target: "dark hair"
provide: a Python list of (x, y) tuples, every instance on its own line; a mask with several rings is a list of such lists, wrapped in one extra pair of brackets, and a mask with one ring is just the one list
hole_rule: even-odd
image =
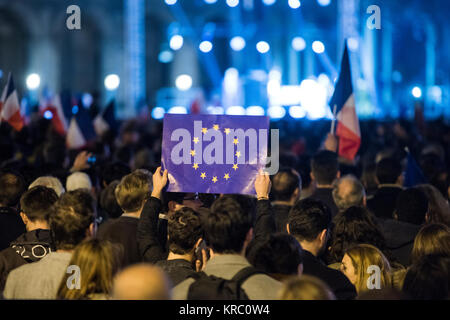
[(337, 153), (326, 150), (322, 150), (315, 154), (311, 161), (311, 170), (318, 184), (331, 184), (334, 180), (339, 170), (338, 158)]
[(32, 221), (41, 220), (47, 221), (52, 208), (52, 207), (58, 199), (58, 196), (54, 190), (43, 186), (37, 186), (30, 189), (22, 195), (21, 200), (20, 198), (21, 211), (25, 213), (28, 219)]
[(256, 215), (256, 205), (257, 199), (254, 197), (248, 195), (234, 194), (228, 194), (221, 197), (230, 198), (236, 201), (240, 206), (243, 211), (248, 213), (250, 218), (251, 223), (253, 226), (255, 221)]
[(64, 193), (55, 204), (49, 219), (50, 225), (54, 238), (57, 249), (70, 250), (74, 248), (78, 244), (85, 239), (87, 230), (92, 222), (93, 224), (96, 215), (95, 208), (95, 201), (89, 192), (81, 189), (76, 190)]
[(191, 251), (194, 247), (196, 243), (203, 235), (203, 231), (199, 214), (192, 209), (187, 207), (184, 207), (169, 215), (168, 224), (168, 239), (169, 251), (178, 254), (185, 254)]
[(252, 227), (250, 214), (242, 209), (238, 202), (229, 197), (222, 197), (216, 200), (215, 200), (211, 208), (211, 212), (204, 220), (204, 225), (205, 235), (208, 245), (212, 248), (214, 252), (221, 253), (239, 253), (243, 248), (247, 233)]
[(280, 169), (277, 174), (273, 177), (272, 184), (272, 192), (274, 200), (285, 201), (289, 201), (297, 188), (301, 191), (301, 177), (297, 172), (290, 168), (286, 168), (284, 169)]
[(399, 161), (394, 158), (384, 158), (377, 163), (376, 168), (376, 176), (380, 184), (392, 184), (396, 183), (398, 178), (402, 174), (402, 169), (400, 161)]
[(417, 262), (410, 266), (406, 274), (403, 286), (403, 292), (409, 295), (410, 298), (416, 300), (445, 300), (450, 298), (449, 292), (450, 276), (450, 257), (445, 255), (433, 254), (424, 256)]
[(300, 241), (306, 240), (307, 241), (313, 241), (318, 236), (321, 231), (330, 227), (331, 221), (331, 212), (328, 206), (321, 201), (307, 198), (303, 200), (298, 201), (291, 209), (288, 216), (289, 232), (292, 235)]
[(129, 166), (122, 162), (117, 161), (110, 163), (106, 164), (102, 172), (102, 179), (106, 184), (110, 184), (111, 182), (115, 180), (119, 180), (119, 181), (126, 175), (130, 174), (131, 172)]
[(115, 194), (115, 189), (120, 182), (119, 180), (115, 180), (110, 182), (106, 188), (101, 191), (99, 199), (100, 208), (105, 211), (110, 218), (119, 218), (122, 214), (122, 210), (117, 201)]
[(410, 188), (401, 191), (398, 196), (396, 202), (396, 207), (395, 211), (397, 215), (399, 221), (407, 222), (412, 224), (421, 225), (425, 220), (425, 216), (428, 210), (428, 200), (424, 192), (417, 188)]
[(15, 207), (19, 202), (20, 198), (22, 194), (26, 189), (25, 182), (21, 175), (11, 172), (0, 172), (0, 205), (11, 207)]
[(163, 210), (166, 212), (170, 211), (169, 210), (169, 202), (173, 201), (174, 202), (178, 204), (183, 204), (183, 200), (187, 193), (179, 192), (163, 192), (162, 198), (163, 206)]
[(382, 233), (376, 224), (373, 216), (367, 209), (362, 207), (353, 206), (337, 214), (333, 221), (334, 225), (332, 235), (330, 255), (334, 262), (340, 262), (347, 250), (358, 244), (371, 244), (384, 252), (386, 247), (385, 239)]
[(303, 263), (303, 252), (301, 247), (297, 240), (293, 236), (283, 233), (273, 234), (264, 242), (255, 249), (251, 251), (253, 253), (247, 256), (250, 263), (256, 268), (269, 274), (296, 275), (298, 274), (298, 266)]

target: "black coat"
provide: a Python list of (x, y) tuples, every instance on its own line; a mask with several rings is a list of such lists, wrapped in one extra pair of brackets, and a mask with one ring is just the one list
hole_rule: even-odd
[(288, 219), (290, 209), (293, 207), (289, 205), (279, 204), (274, 204), (273, 207), (276, 225), (276, 231), (279, 232), (287, 233), (286, 227)]
[(396, 201), (399, 194), (402, 190), (402, 187), (390, 186), (382, 186), (378, 188), (373, 197), (367, 200), (367, 207), (377, 218), (392, 219), (393, 215), (396, 205)]
[(332, 193), (333, 188), (327, 188), (329, 187), (325, 188), (317, 188), (314, 192), (309, 198), (322, 201), (324, 203), (330, 208), (333, 219), (337, 214), (338, 212), (339, 211), (335, 203), (333, 198)]
[(0, 250), (6, 249), (10, 244), (10, 242), (17, 238), (22, 234), (26, 232), (25, 226), (19, 214), (15, 209), (8, 207), (0, 207)]

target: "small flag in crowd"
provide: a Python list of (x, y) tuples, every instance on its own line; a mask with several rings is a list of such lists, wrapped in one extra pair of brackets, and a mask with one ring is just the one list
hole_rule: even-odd
[(163, 169), (167, 169), (169, 173), (169, 184), (167, 192), (184, 192), (254, 194), (254, 184), (258, 171), (265, 167), (267, 156), (267, 142), (269, 130), (269, 121), (268, 117), (250, 116), (204, 115), (193, 115), (165, 114), (163, 126), (162, 159)]
[(93, 123), (96, 134), (100, 136), (106, 132), (111, 130), (115, 134), (117, 134), (119, 127), (118, 121), (116, 120), (115, 113), (115, 100), (111, 100), (102, 112), (98, 114), (95, 118)]
[(21, 110), (16, 90), (14, 84), (13, 78), (11, 73), (9, 73), (8, 80), (6, 85), (3, 91), (0, 101), (0, 122), (5, 121), (9, 123), (16, 131), (21, 131), (24, 125), (24, 121), (20, 111)]
[(407, 165), (405, 173), (404, 182), (404, 187), (408, 187), (407, 188), (415, 186), (415, 185), (427, 183), (427, 180), (424, 175), (420, 167), (414, 158), (408, 150), (407, 153)]
[(96, 137), (96, 135), (91, 118), (88, 111), (81, 105), (74, 105), (72, 113), (74, 114), (72, 118), (67, 132), (66, 139), (66, 144), (69, 149), (78, 149), (83, 147)]
[(47, 101), (43, 106), (41, 104), (41, 112), (47, 119), (51, 119), (54, 128), (56, 132), (63, 136), (66, 134), (68, 125), (63, 110), (60, 95), (55, 95), (51, 101)]
[(337, 117), (338, 124), (337, 125), (336, 134), (339, 138), (339, 147), (338, 154), (344, 158), (351, 160), (355, 158), (361, 143), (361, 136), (358, 117), (356, 113), (354, 92), (352, 82), (350, 62), (347, 44), (345, 46), (344, 53), (342, 58), (340, 74), (335, 87), (335, 90), (330, 102), (330, 106), (336, 110), (334, 112)]

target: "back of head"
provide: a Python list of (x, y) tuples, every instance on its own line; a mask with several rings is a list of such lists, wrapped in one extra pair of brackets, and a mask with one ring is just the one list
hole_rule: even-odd
[(274, 276), (283, 275), (298, 275), (299, 271), (299, 265), (303, 264), (302, 250), (301, 246), (293, 236), (282, 233), (272, 235), (254, 251), (252, 250), (253, 254), (247, 257), (250, 263), (256, 268)]
[(203, 231), (199, 214), (192, 209), (187, 207), (184, 207), (170, 215), (169, 214), (168, 225), (168, 237), (169, 251), (178, 254), (185, 254), (191, 252), (194, 248), (197, 242), (203, 235)]
[(143, 205), (145, 201), (149, 198), (151, 190), (151, 175), (148, 171), (139, 169), (134, 172), (123, 177), (121, 181), (117, 186), (115, 190), (115, 195), (118, 203), (124, 212), (135, 212), (139, 210)]
[(376, 176), (380, 184), (395, 184), (402, 173), (402, 169), (400, 161), (396, 160), (395, 158), (389, 157), (390, 158), (385, 158), (379, 161), (376, 166)]
[(25, 183), (24, 179), (20, 175), (10, 172), (0, 172), (0, 206), (15, 207), (19, 202), (22, 193), (26, 190)]
[(280, 300), (336, 300), (336, 299), (331, 289), (321, 280), (315, 277), (306, 275), (302, 275), (301, 277), (293, 277), (284, 283), (282, 289), (280, 293)]
[(23, 194), (20, 201), (21, 211), (25, 213), (28, 219), (34, 222), (38, 220), (43, 221), (47, 221), (50, 214), (53, 206), (58, 199), (58, 197), (54, 190), (43, 186), (37, 186), (30, 189)]
[(71, 191), (79, 189), (84, 189), (89, 191), (92, 189), (92, 185), (90, 177), (86, 173), (82, 172), (74, 172), (67, 178), (66, 185), (66, 189), (67, 191)]
[(291, 208), (288, 219), (289, 233), (295, 237), (298, 241), (312, 241), (325, 229), (329, 229), (331, 222), (331, 211), (322, 201), (307, 198), (299, 201)]
[(95, 209), (96, 209), (95, 201), (91, 194), (84, 190), (80, 189), (64, 193), (55, 204), (49, 219), (51, 229), (53, 233), (57, 250), (71, 250), (86, 238), (90, 225), (94, 222), (96, 213)]
[(358, 179), (352, 175), (347, 175), (337, 180), (334, 186), (332, 194), (335, 203), (340, 212), (352, 206), (364, 206), (365, 191), (364, 187)]
[(110, 218), (116, 218), (120, 217), (122, 213), (122, 209), (119, 205), (115, 196), (115, 189), (120, 182), (121, 181), (115, 180), (110, 183), (106, 188), (101, 191), (99, 200), (100, 206), (107, 213)]
[(168, 300), (171, 298), (170, 287), (170, 283), (164, 272), (158, 267), (147, 264), (136, 264), (126, 268), (115, 277), (113, 285), (113, 299), (120, 300)]
[(331, 255), (335, 261), (341, 261), (346, 250), (356, 245), (365, 243), (374, 245), (378, 248), (383, 249), (385, 248), (385, 240), (383, 235), (375, 223), (373, 218), (369, 211), (366, 208), (353, 206), (337, 214), (334, 220), (334, 224), (331, 247)]
[(65, 192), (65, 190), (62, 184), (58, 178), (50, 176), (42, 176), (33, 181), (29, 186), (28, 189), (30, 189), (36, 186), (44, 186), (53, 189), (60, 198), (61, 194)]
[(415, 237), (413, 249), (411, 255), (411, 260), (413, 263), (417, 262), (426, 255), (431, 254), (441, 254), (445, 255), (450, 256), (450, 228), (445, 225), (441, 224), (429, 224), (424, 226), (423, 226), (419, 232)]
[(126, 175), (131, 173), (129, 166), (124, 163), (120, 162), (114, 162), (106, 164), (102, 172), (102, 179), (104, 183), (108, 185), (109, 184), (113, 181), (115, 180), (119, 180), (119, 181)]
[(433, 254), (424, 256), (417, 262), (410, 266), (404, 280), (404, 284), (402, 289), (411, 299), (418, 300), (448, 300), (450, 297), (449, 287), (450, 283), (450, 257), (446, 255)]
[(428, 209), (428, 218), (427, 222), (440, 223), (447, 224), (445, 225), (450, 226), (450, 206), (448, 202), (444, 197), (440, 191), (434, 186), (430, 184), (423, 184), (417, 186), (420, 190), (424, 192), (427, 197), (429, 206)]
[(401, 191), (397, 197), (395, 213), (399, 221), (407, 222), (413, 224), (420, 225), (425, 222), (425, 217), (427, 213), (428, 209), (428, 200), (426, 196), (420, 189), (416, 188), (410, 188)]
[(295, 191), (298, 189), (298, 197), (300, 196), (301, 186), (301, 179), (299, 174), (294, 170), (289, 168), (287, 169), (283, 169), (279, 170), (277, 174), (273, 177), (272, 184), (272, 189), (273, 199), (277, 201), (290, 201)]
[(222, 197), (216, 200), (215, 200), (211, 208), (211, 213), (205, 217), (204, 224), (205, 236), (209, 246), (217, 253), (229, 253), (236, 254), (242, 251), (246, 238), (247, 234), (252, 227), (250, 214), (242, 210), (242, 209), (238, 202), (229, 197)]
[(338, 157), (336, 153), (326, 150), (322, 150), (315, 154), (311, 161), (311, 170), (317, 183), (321, 185), (328, 185), (332, 184), (337, 175), (339, 168)]

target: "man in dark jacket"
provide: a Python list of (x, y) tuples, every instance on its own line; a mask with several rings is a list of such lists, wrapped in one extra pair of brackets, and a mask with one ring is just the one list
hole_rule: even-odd
[(338, 213), (338, 209), (335, 203), (332, 195), (333, 187), (333, 183), (335, 179), (340, 177), (338, 157), (336, 153), (328, 150), (322, 150), (315, 154), (311, 161), (311, 177), (315, 185), (316, 189), (310, 197), (312, 199), (320, 200), (330, 208), (332, 216), (333, 218)]
[(54, 190), (41, 186), (36, 186), (24, 193), (20, 201), (21, 207), (21, 211), (20, 215), (26, 227), (27, 232), (19, 236), (16, 240), (12, 241), (9, 247), (0, 252), (0, 291), (2, 291), (6, 282), (7, 277), (10, 271), (24, 264), (38, 261), (45, 256), (52, 250), (54, 250), (51, 240), (48, 222), (48, 216), (53, 205), (57, 201), (58, 197)]
[(332, 220), (330, 209), (321, 201), (308, 198), (297, 202), (293, 207), (290, 212), (288, 220), (288, 232), (295, 237), (302, 247), (304, 252), (303, 261), (303, 274), (314, 276), (322, 280), (331, 288), (338, 299), (354, 299), (356, 296), (356, 290), (347, 277), (339, 271), (329, 268), (318, 258), (324, 250), (327, 240), (330, 225)]
[(20, 218), (19, 214), (17, 211), (20, 198), (22, 194), (26, 189), (24, 180), (20, 175), (10, 172), (0, 172), (0, 250), (7, 248), (9, 246), (10, 242), (26, 231), (25, 226)]

